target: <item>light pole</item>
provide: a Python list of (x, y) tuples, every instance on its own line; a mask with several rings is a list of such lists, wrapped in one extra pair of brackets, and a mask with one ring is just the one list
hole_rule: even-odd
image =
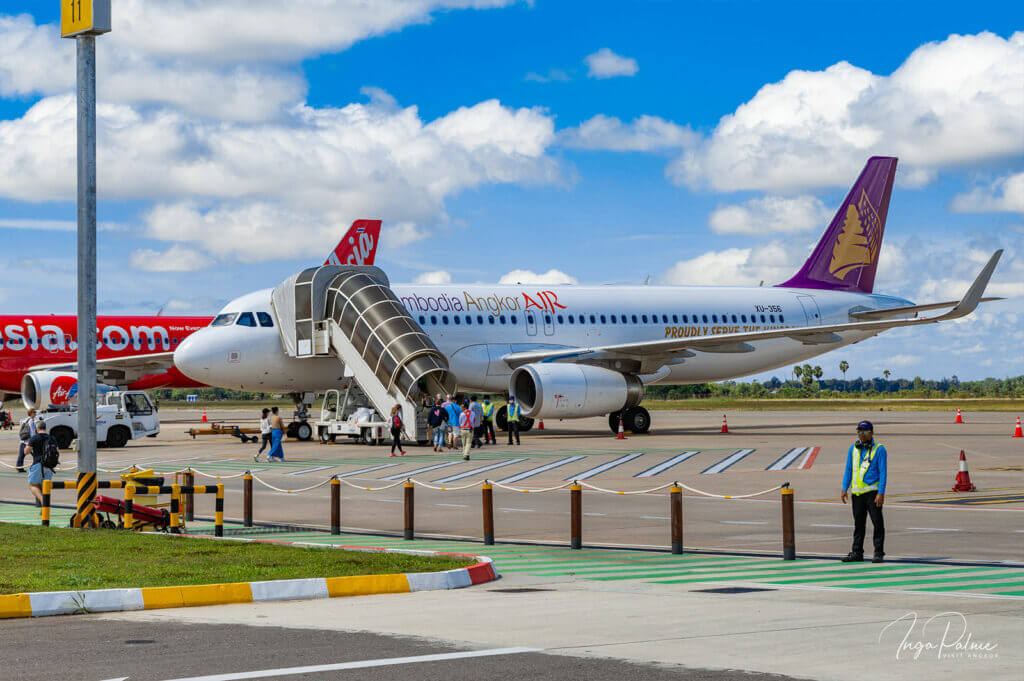
[(96, 308), (96, 101), (95, 36), (111, 31), (110, 0), (61, 0), (61, 35), (65, 38), (75, 38), (77, 45), (77, 302), (78, 460), (77, 510), (72, 523), (77, 527), (94, 527), (96, 518), (92, 503), (97, 487), (96, 467), (96, 341), (97, 331)]

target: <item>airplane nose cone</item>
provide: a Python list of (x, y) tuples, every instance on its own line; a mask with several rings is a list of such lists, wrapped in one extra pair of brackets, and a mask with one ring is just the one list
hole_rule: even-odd
[(210, 360), (211, 354), (203, 348), (203, 343), (196, 337), (201, 334), (197, 332), (185, 338), (174, 351), (174, 364), (181, 373), (193, 380), (199, 382), (206, 382), (209, 376), (211, 364)]

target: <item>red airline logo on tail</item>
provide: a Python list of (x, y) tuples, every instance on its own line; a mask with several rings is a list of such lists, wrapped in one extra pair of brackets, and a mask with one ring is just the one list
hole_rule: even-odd
[(378, 220), (361, 219), (355, 221), (327, 259), (324, 265), (373, 265), (382, 222)]

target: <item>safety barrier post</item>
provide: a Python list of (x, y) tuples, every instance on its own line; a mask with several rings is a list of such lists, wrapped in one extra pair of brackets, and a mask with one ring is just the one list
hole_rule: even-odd
[(124, 528), (128, 530), (133, 530), (133, 501), (135, 493), (135, 484), (130, 484), (125, 487), (125, 501), (124, 524)]
[(253, 477), (250, 471), (246, 471), (243, 477), (243, 501), (244, 527), (253, 527)]
[(787, 482), (783, 484), (781, 491), (783, 556), (784, 560), (795, 560), (795, 540), (794, 517), (794, 491)]
[(404, 485), (404, 540), (412, 540), (414, 533), (414, 485), (411, 481), (407, 481)]
[(341, 525), (341, 481), (336, 475), (331, 478), (331, 535), (340, 535)]
[(483, 528), (483, 543), (486, 545), (494, 545), (494, 539), (493, 495), (493, 485), (485, 481), (482, 487)]
[(224, 495), (224, 487), (223, 483), (217, 483), (216, 488), (215, 515), (215, 536), (219, 537), (223, 536)]
[(176, 534), (180, 534), (180, 520), (179, 516), (180, 510), (180, 501), (181, 489), (179, 484), (173, 484), (171, 489), (170, 522), (170, 532)]
[(578, 550), (582, 548), (582, 488), (578, 483), (574, 481), (570, 488), (571, 502), (571, 549)]
[(41, 526), (50, 526), (50, 505), (52, 486), (52, 480), (43, 480), (42, 485), (42, 495), (41, 520)]
[(670, 489), (671, 545), (671, 552), (678, 555), (683, 553), (683, 520), (682, 497), (682, 488), (676, 483)]
[(185, 486), (188, 490), (185, 494), (183, 499), (185, 520), (188, 522), (194, 521), (194, 495), (193, 491), (195, 484), (195, 475), (191, 469), (187, 469), (184, 474), (184, 478)]

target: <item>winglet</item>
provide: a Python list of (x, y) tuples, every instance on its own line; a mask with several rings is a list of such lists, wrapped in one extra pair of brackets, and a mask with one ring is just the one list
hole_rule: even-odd
[(979, 303), (983, 294), (989, 283), (990, 279), (1003, 252), (1002, 248), (995, 252), (957, 305), (950, 311), (934, 319), (941, 320), (958, 318), (968, 315), (974, 311)]

